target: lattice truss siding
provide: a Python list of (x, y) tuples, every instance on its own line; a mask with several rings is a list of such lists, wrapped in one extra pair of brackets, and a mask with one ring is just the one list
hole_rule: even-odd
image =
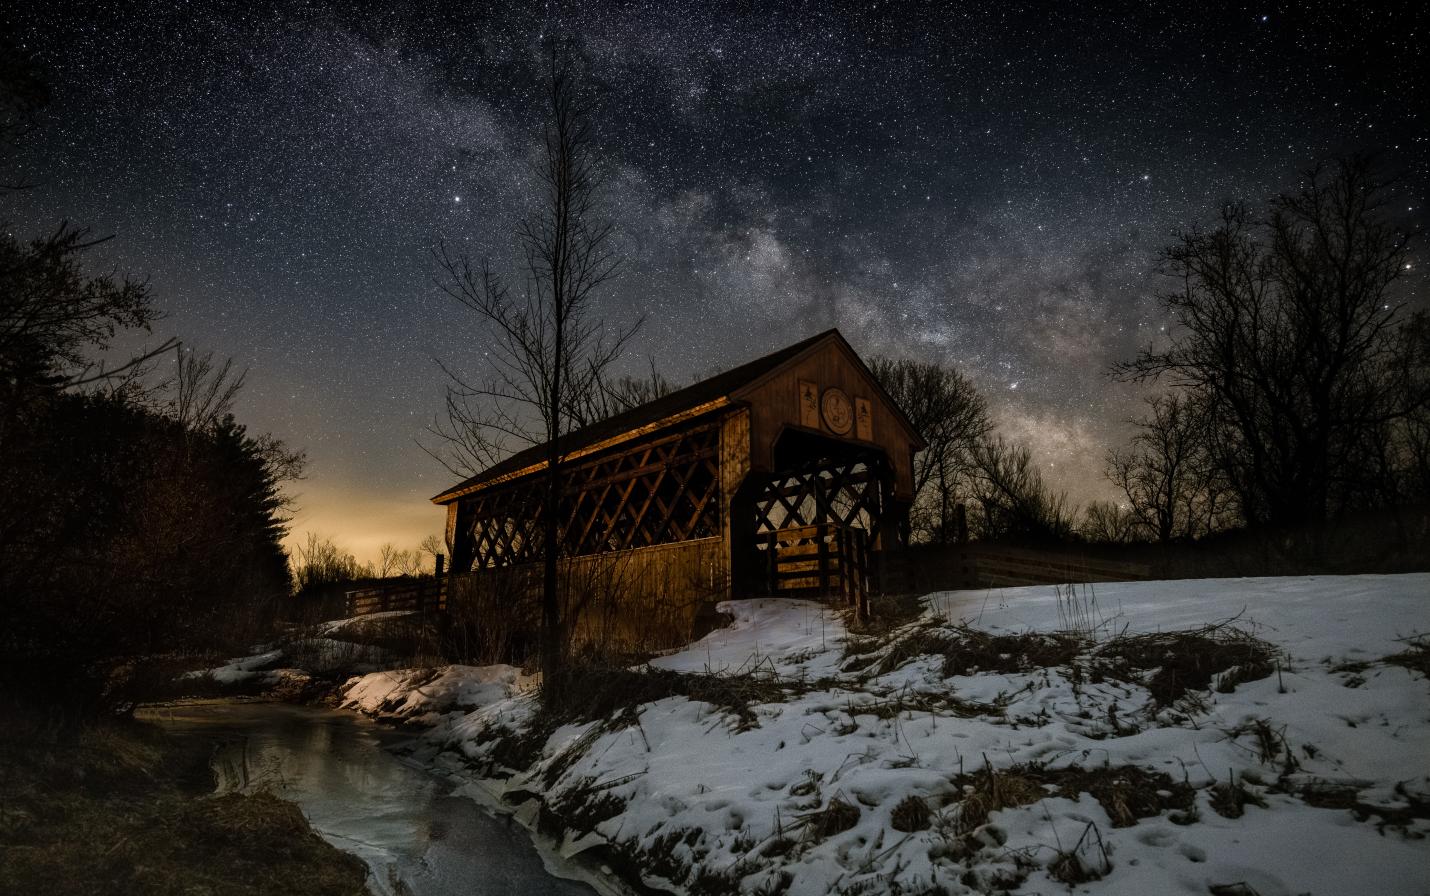
[[(559, 513), (563, 556), (588, 555), (720, 535), (719, 459), (719, 425), (711, 424), (654, 439), (620, 452), (574, 463), (562, 470), (563, 485)], [(513, 483), (485, 490), (463, 500), (462, 522), (469, 526), (474, 569), (499, 567), (539, 561), (542, 555), (544, 474), (540, 472)]]
[(781, 529), (829, 524), (864, 529), (872, 540), (878, 537), (882, 519), (883, 493), (889, 474), (885, 465), (876, 461), (855, 460), (775, 474), (755, 501), (756, 534), (763, 536)]

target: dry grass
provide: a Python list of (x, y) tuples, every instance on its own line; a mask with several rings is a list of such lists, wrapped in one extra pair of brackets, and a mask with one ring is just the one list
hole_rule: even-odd
[(915, 691), (907, 687), (883, 699), (877, 699), (871, 702), (856, 703), (851, 700), (845, 707), (850, 716), (869, 715), (886, 720), (899, 718), (914, 714), (953, 716), (960, 718), (975, 718), (1005, 715), (1003, 703), (987, 703), (963, 699), (950, 692)]
[(1410, 639), (1405, 642), (1408, 646), (1406, 650), (1385, 658), (1384, 663), (1397, 665), (1420, 674), (1426, 678), (1430, 678), (1430, 637), (1422, 637)]
[(1100, 831), (1094, 823), (1089, 822), (1073, 848), (1066, 851), (1059, 849), (1056, 857), (1049, 867), (1049, 874), (1055, 879), (1067, 884), (1071, 888), (1079, 884), (1100, 880), (1111, 871), (1111, 861)]
[(1154, 817), (1166, 811), (1191, 812), (1195, 803), (1195, 791), (1190, 785), (1174, 781), (1170, 776), (1135, 766), (1067, 767), (1054, 770), (1036, 764), (1016, 765), (1000, 771), (986, 763), (983, 770), (954, 778), (953, 783), (964, 791), (957, 816), (957, 834), (964, 835), (986, 823), (990, 812), (1032, 804), (1050, 795), (1076, 800), (1081, 793), (1088, 793), (1104, 808), (1115, 827), (1131, 826), (1141, 818)]
[(845, 671), (869, 671), (876, 675), (887, 674), (920, 657), (937, 656), (943, 659), (942, 672), (943, 676), (968, 675), (980, 672), (1014, 673), (1069, 664), (1092, 646), (1090, 640), (1069, 634), (1032, 632), (1015, 635), (994, 634), (964, 625), (947, 626), (935, 621), (915, 627), (881, 647), (869, 642), (855, 644)]
[(914, 594), (899, 595), (878, 595), (870, 597), (867, 617), (863, 618), (851, 610), (844, 613), (846, 628), (851, 635), (876, 638), (890, 635), (896, 630), (917, 620), (923, 613), (925, 608), (921, 596)]
[(1184, 813), (1192, 811), (1195, 803), (1195, 790), (1188, 784), (1174, 781), (1170, 776), (1134, 766), (1113, 767), (1105, 766), (1091, 768), (1071, 767), (1046, 773), (1050, 782), (1056, 785), (1059, 795), (1075, 800), (1080, 792), (1090, 793), (1106, 811), (1114, 827), (1133, 826), (1140, 818), (1155, 817), (1168, 810)]
[(908, 833), (925, 830), (930, 827), (931, 817), (931, 811), (926, 800), (910, 793), (896, 805), (891, 814), (891, 826), (898, 831)]
[(6, 795), (0, 813), (0, 892), (53, 894), (168, 894), (350, 896), (366, 893), (364, 863), (326, 843), (313, 833), (297, 806), (265, 793), (210, 798), (212, 783), (205, 748), (173, 743), (145, 725), (91, 726), (72, 738), (44, 740), (40, 732), (9, 728), (0, 744), (0, 791)]
[(781, 679), (769, 674), (734, 674), (728, 675), (678, 672), (646, 667), (637, 669), (608, 665), (572, 665), (566, 669), (559, 687), (542, 692), (542, 714), (561, 723), (593, 721), (632, 715), (642, 705), (677, 696), (710, 704), (733, 717), (738, 730), (747, 730), (756, 724), (755, 705), (781, 702), (810, 684)]
[(599, 824), (616, 816), (624, 810), (626, 802), (613, 794), (611, 790), (614, 785), (586, 778), (576, 782), (545, 807), (542, 816), (542, 827), (551, 833), (559, 833), (564, 829), (584, 834), (593, 831)]
[(1227, 693), (1239, 684), (1268, 677), (1275, 670), (1280, 654), (1273, 645), (1229, 624), (1221, 623), (1194, 630), (1124, 635), (1109, 640), (1096, 651), (1093, 660), (1110, 662), (1110, 666), (1099, 670), (1119, 677), (1140, 679), (1160, 707), (1170, 705), (1191, 691), (1209, 690), (1215, 682), (1219, 690)]
[(1243, 781), (1238, 780), (1232, 771), (1227, 782), (1217, 784), (1213, 787), (1210, 805), (1215, 812), (1225, 818), (1239, 818), (1244, 814), (1246, 805), (1253, 805), (1264, 809), (1268, 805), (1260, 795), (1246, 787)]
[(816, 841), (823, 840), (853, 828), (859, 821), (860, 811), (857, 806), (836, 794), (824, 808), (803, 816), (801, 820), (806, 826), (806, 835)]
[(1320, 808), (1344, 809), (1350, 811), (1361, 823), (1376, 818), (1376, 827), (1383, 832), (1387, 827), (1403, 831), (1409, 830), (1418, 823), (1430, 818), (1430, 801), (1422, 796), (1410, 793), (1402, 781), (1395, 786), (1396, 805), (1378, 805), (1362, 801), (1356, 788), (1331, 782), (1312, 781), (1295, 789), (1295, 794), (1310, 805)]

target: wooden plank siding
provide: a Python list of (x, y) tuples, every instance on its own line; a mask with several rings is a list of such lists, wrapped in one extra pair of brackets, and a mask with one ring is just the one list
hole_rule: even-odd
[[(571, 649), (577, 653), (589, 645), (618, 653), (665, 649), (689, 642), (701, 625), (714, 619), (714, 605), (728, 594), (728, 570), (722, 538), (712, 537), (562, 560), (560, 577), (563, 616), (571, 627)], [(494, 659), (520, 654), (530, 637), (539, 628), (541, 572), (538, 562), (453, 576), (447, 607), (455, 622), (470, 621), (476, 631), (473, 636), (483, 639), (482, 653)]]

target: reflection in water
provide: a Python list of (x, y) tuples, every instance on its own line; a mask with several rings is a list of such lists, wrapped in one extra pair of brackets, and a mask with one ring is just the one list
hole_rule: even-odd
[(432, 773), (403, 763), (385, 748), (404, 736), (345, 713), (279, 704), (218, 702), (155, 708), (144, 716), (183, 736), (200, 736), (220, 742), (213, 761), (221, 792), (266, 787), (300, 805), (316, 830), (328, 841), (365, 859), (373, 873), (370, 883), (379, 893), (430, 896), (493, 894), (592, 894), (590, 886), (551, 875), (522, 827), (487, 812), (471, 799), (451, 795), (452, 785)]

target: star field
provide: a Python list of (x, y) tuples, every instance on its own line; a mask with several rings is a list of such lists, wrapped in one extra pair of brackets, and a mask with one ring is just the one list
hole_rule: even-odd
[[(32, 5), (4, 16), (5, 29), (47, 68), (56, 95), (42, 129), (13, 163), (37, 187), (11, 199), (1, 219), (24, 234), (70, 219), (116, 235), (96, 262), (148, 276), (172, 334), (252, 367), (241, 417), (311, 452), (294, 527), (333, 535), (363, 556), (384, 540), (411, 541), (440, 527), (440, 513), (425, 502), (448, 478), (413, 442), (441, 404), (443, 379), (433, 360), (478, 366), (482, 348), (467, 319), (432, 287), (431, 247), (442, 239), (510, 269), (513, 223), (530, 203), (540, 39), (557, 32), (580, 38), (597, 81), (608, 203), (627, 263), (623, 276), (604, 291), (603, 314), (613, 322), (648, 317), (629, 361), (634, 371), (649, 357), (679, 383), (837, 325), (860, 350), (956, 363), (985, 390), (1007, 435), (1030, 441), (1052, 480), (1078, 500), (1109, 494), (1099, 476), (1104, 452), (1123, 438), (1140, 393), (1106, 380), (1106, 367), (1162, 333), (1155, 254), (1177, 228), (1208, 221), (1223, 198), (1258, 200), (1293, 185), (1298, 169), (1336, 152), (1377, 149), (1402, 177), (1406, 221), (1421, 223), (1430, 174), (1425, 55), (1428, 14), (1412, 5), (1310, 8), (1279, 3), (1150, 7), (1140, 4), (757, 5), (649, 3), (514, 4), (138, 3)], [(1424, 265), (1415, 264), (1402, 297), (1424, 306)]]

